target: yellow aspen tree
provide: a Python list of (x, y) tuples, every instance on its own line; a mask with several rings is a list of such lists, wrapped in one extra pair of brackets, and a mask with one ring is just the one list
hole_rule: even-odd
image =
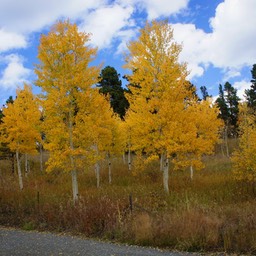
[(180, 116), (184, 108), (184, 100), (191, 95), (187, 87), (186, 79), (187, 73), (186, 65), (178, 63), (178, 57), (182, 47), (173, 41), (173, 32), (166, 20), (160, 22), (154, 21), (151, 23), (146, 23), (145, 28), (141, 29), (139, 39), (129, 43), (128, 48), (130, 53), (126, 58), (126, 63), (125, 67), (132, 71), (132, 75), (127, 76), (131, 85), (135, 85), (129, 87), (131, 94), (127, 95), (130, 105), (126, 120), (132, 128), (132, 149), (136, 151), (141, 151), (146, 152), (149, 157), (153, 159), (160, 155), (164, 158), (163, 171), (163, 180), (165, 192), (169, 193), (168, 176), (169, 178), (169, 160), (172, 155), (177, 152), (180, 146), (177, 141), (181, 132), (179, 121)]
[(13, 152), (16, 152), (17, 168), (18, 170), (19, 184), (21, 191), (23, 188), (23, 183), (20, 160), (20, 154), (33, 154), (37, 153), (37, 149), (36, 143), (41, 143), (40, 128), (40, 118), (41, 114), (39, 109), (39, 105), (37, 100), (33, 94), (31, 87), (25, 84), (23, 90), (19, 89), (16, 91), (17, 97), (13, 104), (7, 104), (7, 107), (3, 109), (4, 118), (3, 116), (1, 127), (3, 135), (3, 140)]
[(50, 157), (47, 163), (47, 172), (57, 168), (66, 171), (71, 172), (72, 180), (73, 200), (76, 201), (78, 197), (77, 166), (81, 161), (87, 152), (76, 138), (77, 135), (76, 130), (76, 117), (84, 103), (83, 96), (92, 86), (98, 82), (99, 67), (90, 66), (91, 61), (95, 58), (97, 50), (88, 46), (90, 35), (86, 33), (79, 32), (76, 24), (72, 24), (68, 21), (61, 21), (54, 25), (47, 35), (42, 35), (38, 49), (38, 58), (40, 63), (36, 65), (35, 72), (38, 77), (36, 85), (42, 88), (44, 98), (43, 102), (44, 114), (44, 131), (46, 138), (45, 148), (50, 151)]
[(122, 155), (124, 151), (124, 146), (125, 146), (123, 138), (120, 127), (120, 125), (122, 121), (119, 116), (115, 115), (112, 116), (111, 133), (111, 139), (105, 146), (106, 155), (108, 163), (108, 172), (109, 184), (113, 183), (112, 182), (112, 164), (111, 159), (113, 156), (117, 156), (117, 157)]
[(246, 104), (241, 104), (239, 107), (239, 131), (240, 129), (239, 147), (233, 154), (231, 159), (233, 164), (233, 171), (235, 179), (240, 181), (244, 181), (253, 186), (255, 186), (256, 182), (256, 128), (255, 115), (252, 114), (251, 111)]
[(84, 95), (84, 102), (85, 102), (81, 108), (79, 113), (76, 117), (77, 126), (76, 133), (79, 134), (79, 141), (84, 145), (82, 146), (90, 152), (90, 157), (95, 166), (96, 177), (97, 181), (97, 187), (101, 186), (100, 185), (100, 161), (105, 158), (106, 153), (109, 155), (112, 151), (114, 146), (113, 144), (115, 139), (114, 136), (114, 131), (116, 124), (114, 117), (114, 113), (108, 101), (104, 95), (100, 94), (98, 88), (92, 88), (88, 93)]
[(141, 29), (138, 40), (130, 42), (128, 46), (129, 52), (126, 58), (126, 63), (125, 67), (131, 70), (132, 74), (127, 76), (131, 85), (129, 87), (131, 94), (127, 95), (130, 105), (129, 109), (126, 116), (126, 122), (132, 129), (131, 138), (132, 150), (146, 154), (148, 161), (160, 158), (160, 168), (163, 172), (163, 180), (164, 190), (169, 194), (169, 162), (177, 163), (177, 156), (183, 156), (191, 151), (195, 154), (199, 149), (190, 149), (190, 143), (194, 143), (199, 129), (196, 125), (197, 112), (192, 113), (190, 109), (195, 104), (196, 100), (186, 78), (188, 74), (186, 64), (179, 63), (178, 58), (182, 48), (173, 40), (173, 31), (167, 21), (154, 21), (151, 23), (146, 23), (145, 28)]
[[(119, 124), (118, 129), (119, 129), (120, 139), (121, 144), (120, 145), (123, 151), (123, 160), (124, 164), (126, 164), (126, 160), (125, 158), (127, 152), (127, 156), (128, 170), (131, 171), (132, 169), (132, 159), (131, 155), (132, 141), (131, 142), (132, 137), (131, 135), (132, 131), (131, 122), (128, 117), (128, 123), (126, 120), (122, 120)], [(127, 116), (124, 118), (127, 119)]]
[(179, 168), (190, 167), (190, 176), (193, 180), (193, 172), (194, 168), (198, 169), (202, 169), (204, 166), (202, 160), (202, 156), (212, 154), (214, 151), (214, 146), (219, 142), (220, 130), (223, 123), (218, 117), (219, 109), (213, 105), (211, 99), (209, 98), (201, 101), (196, 101), (190, 102), (190, 106), (185, 110), (186, 114), (185, 118), (181, 119), (180, 118), (182, 133), (186, 135), (180, 137), (180, 144), (184, 145), (183, 149), (179, 151), (174, 161), (178, 169)]

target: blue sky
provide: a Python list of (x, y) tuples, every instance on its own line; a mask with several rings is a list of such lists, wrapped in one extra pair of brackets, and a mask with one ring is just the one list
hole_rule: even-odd
[[(123, 54), (126, 50), (126, 43), (137, 38), (139, 29), (144, 25), (146, 20), (159, 19), (168, 19), (174, 30), (174, 39), (184, 46), (179, 60), (187, 62), (190, 71), (189, 80), (198, 87), (205, 85), (211, 95), (216, 96), (218, 92), (218, 85), (228, 81), (238, 90), (238, 94), (241, 98), (245, 89), (250, 87), (252, 65), (256, 62), (256, 0), (126, 0), (19, 0), (0, 0), (0, 104), (2, 105), (10, 95), (15, 96), (16, 87), (22, 87), (24, 82), (32, 84), (36, 78), (33, 72), (33, 67), (37, 60), (37, 47), (39, 42), (40, 34), (48, 32), (50, 28), (57, 20), (67, 18), (78, 24), (79, 30), (92, 34), (91, 39), (91, 45), (98, 48), (98, 53), (96, 63), (103, 63), (103, 67), (107, 65), (115, 67), (121, 75), (125, 75), (127, 71), (122, 69), (123, 61)], [(34, 92), (39, 93), (38, 89), (34, 86)]]

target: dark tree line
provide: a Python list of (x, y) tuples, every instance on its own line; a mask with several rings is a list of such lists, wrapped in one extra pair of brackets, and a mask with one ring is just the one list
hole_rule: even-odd
[(245, 90), (245, 95), (247, 102), (248, 106), (255, 115), (256, 113), (256, 64), (254, 64), (252, 69), (251, 71), (252, 77), (251, 84), (252, 82), (250, 89)]
[(125, 115), (127, 108), (128, 110), (129, 105), (128, 101), (125, 96), (125, 93), (128, 93), (128, 90), (122, 87), (122, 82), (120, 79), (120, 74), (118, 74), (115, 68), (110, 66), (106, 66), (105, 68), (101, 70), (100, 77), (100, 82), (98, 83), (98, 87), (100, 87), (100, 93), (107, 95), (109, 95), (110, 99), (110, 104), (113, 109), (114, 112), (119, 115), (121, 119), (123, 119)]
[(235, 137), (237, 136), (238, 128), (238, 124), (239, 104), (240, 99), (237, 95), (237, 90), (228, 82), (226, 82), (223, 87), (220, 83), (219, 88), (219, 96), (216, 101), (216, 103), (220, 110), (220, 112), (219, 116), (224, 122), (228, 138), (229, 137)]

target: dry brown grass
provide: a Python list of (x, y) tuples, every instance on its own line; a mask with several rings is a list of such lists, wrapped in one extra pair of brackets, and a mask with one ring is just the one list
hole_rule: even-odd
[[(74, 206), (71, 195), (71, 174), (59, 172), (48, 174), (40, 173), (36, 157), (31, 160), (31, 172), (28, 177), (24, 179), (24, 191), (19, 191), (17, 175), (11, 175), (9, 163), (1, 161), (0, 186), (0, 225), (18, 226), (27, 229), (52, 230), (61, 232), (67, 231), (93, 237), (100, 237), (135, 244), (156, 246), (187, 251), (220, 251), (252, 254), (256, 254), (256, 197), (252, 189), (248, 188), (244, 184), (235, 182), (232, 177), (229, 159), (220, 156), (216, 157), (207, 157), (205, 170), (195, 173), (194, 181), (190, 181), (188, 170), (172, 173), (170, 179), (170, 188), (171, 192), (169, 196), (164, 193), (161, 182), (161, 174), (157, 168), (158, 164), (151, 164), (144, 173), (133, 176), (123, 164), (121, 159), (115, 159), (113, 165), (113, 185), (108, 185), (107, 165), (103, 165), (101, 176), (101, 187), (97, 190), (93, 169), (88, 168), (84, 173), (79, 173), (80, 199)], [(130, 208), (129, 199), (132, 194), (133, 212)]]

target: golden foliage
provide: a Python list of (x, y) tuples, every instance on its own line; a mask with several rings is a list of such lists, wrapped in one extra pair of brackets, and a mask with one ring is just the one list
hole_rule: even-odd
[(17, 151), (20, 153), (27, 153), (31, 154), (36, 153), (36, 142), (41, 142), (40, 127), (40, 121), (41, 113), (39, 107), (38, 101), (33, 95), (31, 87), (24, 83), (24, 89), (18, 89), (16, 93), (17, 97), (13, 104), (9, 103), (6, 108), (3, 109), (4, 118), (2, 119), (3, 123), (1, 124), (2, 136), (2, 142), (7, 143), (9, 148), (13, 151)]
[[(46, 139), (45, 148), (50, 151), (50, 156), (47, 171), (57, 168), (69, 171), (84, 165), (82, 163), (90, 158), (88, 155), (90, 151), (84, 145), (84, 140), (79, 142), (79, 136), (77, 131), (83, 128), (78, 126), (83, 124), (77, 120), (80, 110), (86, 108), (92, 90), (91, 87), (98, 81), (99, 67), (89, 66), (90, 63), (94, 58), (96, 54), (96, 49), (86, 46), (89, 40), (89, 34), (78, 32), (77, 26), (67, 21), (56, 23), (47, 35), (42, 35), (38, 51), (38, 58), (40, 62), (36, 67), (35, 71), (38, 77), (36, 84), (41, 87), (44, 93), (42, 103), (44, 111), (44, 131), (46, 135)], [(95, 124), (89, 123), (93, 126)]]
[(255, 116), (251, 114), (246, 104), (241, 104), (239, 110), (239, 127), (241, 134), (239, 141), (239, 149), (235, 151), (232, 157), (233, 166), (234, 170), (234, 175), (237, 180), (241, 180), (249, 182), (256, 182), (256, 133)]
[(184, 166), (193, 165), (202, 168), (201, 157), (204, 153), (209, 154), (212, 152), (214, 144), (218, 141), (218, 129), (221, 124), (217, 117), (217, 108), (211, 107), (211, 103), (207, 101), (198, 102), (188, 85), (186, 64), (177, 62), (181, 50), (181, 46), (174, 42), (172, 29), (166, 21), (158, 22), (154, 21), (147, 24), (140, 32), (139, 40), (131, 42), (128, 46), (130, 53), (126, 58), (126, 63), (125, 67), (132, 71), (132, 75), (128, 76), (131, 93), (127, 95), (130, 105), (126, 118), (126, 122), (131, 132), (131, 146), (134, 151), (146, 153), (149, 159), (155, 159), (156, 155), (164, 154), (169, 158), (175, 155), (172, 162)]

